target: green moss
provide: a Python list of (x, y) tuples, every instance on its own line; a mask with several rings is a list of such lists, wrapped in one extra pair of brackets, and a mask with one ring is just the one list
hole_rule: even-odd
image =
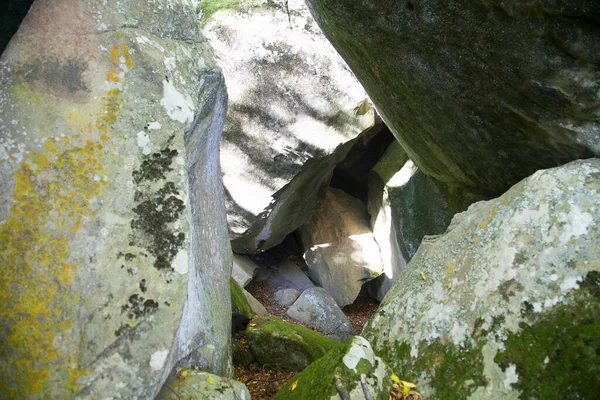
[(246, 331), (246, 336), (251, 349), (258, 362), (264, 365), (276, 366), (296, 370), (300, 370), (321, 357), (330, 350), (338, 347), (339, 343), (321, 334), (297, 324), (284, 321), (277, 317), (263, 316), (258, 316), (253, 318)]
[(510, 334), (505, 343), (506, 347), (504, 351), (496, 355), (495, 362), (505, 369), (510, 365), (515, 365), (519, 380), (513, 386), (522, 392), (522, 398), (555, 399), (568, 399), (573, 398), (588, 399), (597, 398), (600, 385), (600, 272), (590, 272), (582, 283), (580, 289), (574, 294), (572, 303), (559, 305), (541, 314), (526, 313), (529, 322), (520, 324), (521, 331), (516, 334)]
[[(335, 385), (335, 376), (339, 376), (343, 386), (349, 393), (360, 383), (360, 375), (364, 373), (370, 378), (378, 365), (373, 365), (367, 360), (363, 359), (359, 361), (355, 371), (348, 369), (342, 360), (352, 346), (354, 338), (351, 338), (330, 351), (324, 356), (314, 362), (284, 385), (274, 398), (276, 400), (317, 400), (328, 399), (338, 394)], [(374, 400), (386, 400), (391, 389), (392, 380), (384, 378), (383, 389), (380, 393), (372, 393)], [(291, 386), (295, 385), (294, 391)]]
[(230, 288), (231, 296), (232, 312), (242, 314), (251, 317), (255, 314), (252, 310), (241, 288), (233, 278), (230, 278)]

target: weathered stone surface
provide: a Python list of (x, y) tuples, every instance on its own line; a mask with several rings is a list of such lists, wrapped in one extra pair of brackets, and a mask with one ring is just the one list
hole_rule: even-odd
[(245, 385), (241, 382), (204, 372), (191, 369), (187, 369), (182, 371), (175, 377), (170, 378), (164, 387), (156, 398), (156, 400), (204, 400), (208, 399), (215, 400), (251, 400), (251, 396)]
[(597, 93), (600, 88), (600, 80), (595, 72), (600, 59), (600, 32), (597, 28), (597, 17), (600, 13), (600, 2), (587, 0), (545, 1), (523, 1), (437, 0), (392, 2), (380, 0), (307, 0), (308, 5), (317, 22), (364, 86), (384, 120), (418, 167), (425, 173), (447, 183), (466, 185), (500, 194), (513, 184), (541, 168), (553, 167), (572, 160), (600, 155), (600, 102)]
[(287, 315), (299, 321), (317, 329), (333, 339), (340, 341), (344, 340), (354, 335), (354, 330), (349, 320), (334, 300), (325, 289), (318, 287), (306, 289), (287, 311)]
[(597, 350), (600, 345), (600, 215), (600, 159), (573, 162), (562, 167), (539, 171), (516, 185), (498, 199), (474, 204), (465, 212), (457, 215), (444, 235), (425, 238), (417, 253), (387, 295), (379, 310), (363, 332), (378, 354), (396, 371), (401, 371), (406, 380), (416, 380), (423, 397), (434, 399), (455, 399), (578, 398), (594, 398), (600, 382), (597, 370), (600, 360)]
[(268, 313), (267, 309), (257, 300), (254, 296), (244, 289), (242, 289), (242, 293), (243, 292), (250, 307), (254, 314), (259, 315), (267, 315)]
[(282, 400), (304, 400), (341, 399), (335, 384), (335, 377), (338, 376), (342, 385), (348, 394), (351, 400), (364, 400), (366, 397), (361, 386), (361, 374), (366, 374), (368, 390), (373, 399), (387, 399), (391, 390), (392, 381), (391, 376), (392, 372), (382, 359), (376, 356), (367, 340), (359, 336), (355, 336), (310, 365), (301, 373), (293, 378), (276, 394), (275, 399)]
[(362, 202), (340, 190), (331, 188), (328, 192), (320, 210), (314, 213), (300, 231), (303, 245), (306, 250), (304, 256), (310, 271), (310, 276), (313, 281), (327, 290), (340, 307), (353, 303), (360, 291), (363, 284), (368, 281), (381, 275), (383, 268), (379, 248), (372, 235), (366, 208)]
[(230, 280), (231, 310), (231, 312), (235, 314), (241, 314), (250, 317), (255, 314), (249, 303), (249, 302), (245, 293), (247, 293), (232, 277)]
[(36, 2), (0, 60), (0, 263), (3, 267), (0, 289), (2, 332), (0, 336), (0, 398), (14, 398), (154, 398), (176, 362), (185, 356), (220, 374), (230, 374), (230, 311), (228, 284), (231, 260), (219, 167), (219, 138), (226, 107), (226, 93), (223, 79), (200, 32), (194, 12), (188, 1), (160, 0), (149, 2), (123, 0), (115, 4), (92, 0), (54, 0)]
[(313, 21), (303, 1), (267, 2), (243, 0), (234, 2), (200, 2), (206, 35), (214, 48), (229, 86), (229, 108), (221, 149), (221, 161), (227, 197), (228, 219), (233, 249), (239, 253), (253, 254), (277, 245), (288, 234), (302, 225), (324, 197), (333, 169), (351, 147), (351, 141), (374, 123), (374, 112), (370, 106), (358, 107), (366, 98), (364, 91), (356, 79)]
[(408, 261), (413, 257), (425, 235), (441, 234), (445, 231), (455, 214), (466, 210), (468, 205), (483, 198), (459, 187), (453, 188), (424, 174), (408, 159), (399, 169), (397, 161), (406, 160), (406, 154), (398, 145), (394, 144), (374, 169), (375, 174), (371, 175), (369, 181), (369, 202), (368, 206), (374, 237), (380, 248), (385, 272), (381, 276), (367, 284), (368, 291), (374, 298), (381, 301)]
[(303, 369), (312, 362), (321, 357), (330, 350), (337, 347), (339, 343), (321, 334), (297, 324), (284, 321), (276, 317), (254, 317), (246, 330), (246, 336), (249, 346), (257, 361), (262, 365), (299, 371)]
[(314, 287), (314, 284), (296, 263), (291, 260), (287, 258), (283, 258), (277, 267), (277, 272), (279, 276), (287, 281), (296, 289), (300, 291), (303, 291), (311, 287)]
[(285, 306), (289, 306), (294, 303), (301, 293), (297, 290), (293, 288), (287, 288), (285, 289), (280, 289), (274, 293), (274, 300), (280, 304)]
[(33, 1), (34, 0), (10, 0), (3, 2), (3, 9), (0, 15), (0, 54), (2, 53), (12, 37), (17, 31), (20, 24), (26, 15)]
[(258, 266), (251, 258), (246, 256), (233, 253), (233, 263), (232, 276), (240, 286), (245, 287), (251, 281)]

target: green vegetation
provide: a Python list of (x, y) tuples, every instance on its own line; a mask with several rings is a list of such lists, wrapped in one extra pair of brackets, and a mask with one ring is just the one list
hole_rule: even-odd
[(525, 311), (530, 323), (521, 323), (521, 331), (516, 334), (510, 334), (506, 342), (506, 350), (496, 355), (495, 362), (505, 369), (511, 365), (515, 365), (519, 381), (513, 386), (522, 392), (522, 398), (555, 399), (568, 399), (575, 398), (588, 399), (597, 398), (600, 381), (600, 273), (595, 271), (588, 274), (581, 287), (575, 294), (571, 303), (558, 305), (541, 314)]
[(339, 343), (323, 335), (298, 324), (284, 321), (280, 318), (268, 316), (258, 316), (253, 318), (246, 330), (246, 336), (251, 350), (259, 363), (264, 365), (275, 366), (296, 370), (300, 370), (324, 355), (330, 350), (339, 347)]
[(230, 278), (230, 288), (231, 296), (232, 312), (242, 314), (248, 317), (252, 317), (254, 314), (244, 294), (242, 289), (233, 278)]
[[(364, 373), (369, 377), (378, 366), (372, 364), (368, 361), (364, 359), (360, 360), (355, 371), (347, 368), (343, 361), (344, 356), (347, 354), (352, 345), (354, 337), (339, 345), (324, 356), (314, 362), (284, 385), (274, 398), (276, 400), (315, 400), (328, 399), (338, 394), (335, 385), (335, 377), (339, 375), (342, 385), (349, 393), (360, 383), (360, 375)], [(392, 379), (384, 379), (382, 392), (374, 394), (374, 399), (379, 400), (386, 400), (391, 389)]]

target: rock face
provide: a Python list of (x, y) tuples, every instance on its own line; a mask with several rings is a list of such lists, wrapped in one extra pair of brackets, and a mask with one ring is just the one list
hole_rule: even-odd
[(289, 306), (294, 303), (301, 293), (297, 290), (293, 288), (287, 288), (285, 289), (280, 289), (274, 293), (274, 300), (280, 304), (284, 306)]
[(0, 287), (0, 318), (3, 328), (0, 338), (0, 398), (102, 398), (109, 394), (121, 398), (154, 398), (176, 362), (184, 356), (223, 376), (230, 374), (230, 310), (228, 284), (231, 260), (219, 167), (219, 139), (226, 107), (226, 93), (223, 79), (200, 32), (194, 12), (187, 1), (159, 0), (153, 2), (121, 1), (116, 6), (95, 1), (56, 0), (36, 2), (0, 60), (0, 265), (4, 266)]
[(277, 266), (277, 272), (278, 276), (286, 280), (293, 287), (300, 291), (303, 291), (309, 288), (314, 287), (314, 283), (313, 283), (296, 263), (291, 260), (287, 258), (283, 258)]
[(181, 371), (178, 376), (170, 379), (167, 383), (168, 387), (163, 388), (155, 400), (179, 400), (183, 399), (190, 400), (203, 400), (207, 399), (216, 400), (251, 400), (250, 393), (244, 384), (236, 380), (224, 379), (222, 377), (208, 373), (191, 369)]
[(336, 375), (350, 400), (362, 400), (367, 398), (361, 386), (361, 374), (365, 374), (367, 378), (367, 387), (372, 399), (388, 399), (392, 383), (391, 376), (392, 372), (386, 364), (378, 357), (374, 353), (368, 341), (361, 337), (355, 336), (310, 365), (303, 371), (288, 382), (276, 395), (273, 399), (282, 400), (306, 400), (341, 399), (335, 384)]
[(305, 290), (302, 294), (287, 311), (287, 315), (299, 321), (317, 329), (333, 339), (340, 341), (344, 340), (354, 335), (354, 330), (349, 320), (326, 290), (322, 288), (315, 287)]
[(232, 276), (240, 286), (245, 287), (251, 281), (258, 266), (251, 258), (243, 255), (233, 253), (233, 261)]
[(365, 100), (365, 92), (349, 69), (313, 21), (303, 1), (265, 2), (242, 0), (233, 2), (235, 8), (219, 9), (221, 2), (200, 2), (204, 31), (215, 51), (229, 87), (229, 110), (223, 134), (221, 159), (227, 198), (228, 219), (233, 249), (239, 253), (253, 254), (277, 245), (288, 234), (302, 225), (323, 199), (334, 167), (343, 158), (357, 136), (375, 122), (372, 107), (359, 107)]
[(364, 0), (306, 0), (316, 21), (364, 86), (384, 120), (418, 167), (425, 173), (445, 182), (469, 186), (499, 194), (518, 181), (539, 169), (551, 167), (576, 159), (600, 155), (600, 102), (597, 95), (600, 85), (595, 69), (600, 60), (600, 32), (596, 26), (600, 3), (595, 1), (577, 0), (551, 2), (515, 0), (510, 2), (465, 0), (457, 1), (436, 0), (395, 2)]
[[(369, 202), (368, 206), (375, 239), (381, 250), (384, 272), (381, 276), (367, 284), (368, 292), (380, 302), (409, 260), (413, 257), (425, 235), (443, 234), (455, 214), (466, 210), (469, 205), (482, 198), (481, 197), (459, 187), (453, 188), (424, 174), (411, 161), (406, 159), (405, 153), (396, 141), (382, 159), (375, 167), (369, 179)], [(398, 168), (398, 162), (405, 160), (402, 167)]]
[(300, 371), (332, 349), (340, 345), (339, 343), (321, 334), (297, 324), (286, 322), (276, 317), (254, 317), (246, 330), (246, 336), (250, 349), (259, 363), (263, 365)]
[(353, 303), (360, 291), (363, 284), (368, 281), (381, 275), (383, 268), (379, 248), (373, 237), (369, 224), (369, 220), (366, 209), (362, 202), (338, 189), (329, 189), (324, 202), (320, 210), (314, 213), (300, 231), (303, 244), (306, 250), (304, 256), (310, 271), (310, 276), (313, 281), (327, 290), (340, 307)]
[(598, 353), (600, 326), (600, 207), (600, 159), (573, 162), (563, 167), (539, 171), (516, 185), (498, 199), (474, 204), (465, 212), (457, 215), (445, 235), (426, 238), (415, 256), (387, 295), (379, 310), (363, 332), (375, 350), (394, 370), (402, 372), (405, 379), (416, 380), (423, 397), (432, 399), (559, 398), (567, 392), (575, 398), (594, 398), (600, 383), (600, 377), (594, 370), (600, 361)]

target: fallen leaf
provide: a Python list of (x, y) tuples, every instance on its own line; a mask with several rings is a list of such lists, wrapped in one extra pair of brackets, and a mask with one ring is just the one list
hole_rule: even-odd
[(395, 382), (399, 384), (402, 382), (396, 374), (392, 374), (391, 377), (391, 379)]
[(256, 323), (250, 323), (249, 326), (252, 327), (256, 326)]
[(182, 377), (186, 377), (188, 375), (189, 371), (187, 370), (183, 370), (182, 372), (181, 370), (180, 376)]
[(296, 381), (292, 383), (290, 390), (291, 391), (295, 390), (298, 384), (298, 380), (296, 380)]
[(207, 379), (209, 384), (213, 385), (215, 384), (215, 380), (212, 376), (208, 376), (208, 378)]
[(420, 272), (420, 275), (423, 280), (426, 281), (427, 279), (424, 273), (422, 272)]

